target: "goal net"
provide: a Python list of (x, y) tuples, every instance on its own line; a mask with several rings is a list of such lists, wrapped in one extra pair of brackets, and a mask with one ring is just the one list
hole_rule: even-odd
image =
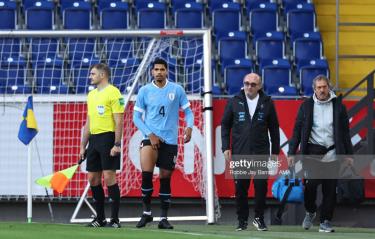
[[(195, 118), (192, 141), (187, 144), (183, 144), (184, 114), (180, 112), (178, 156), (175, 173), (178, 183), (172, 184), (173, 197), (206, 198), (207, 214), (194, 219), (203, 219), (212, 223), (214, 219), (214, 208), (218, 201), (214, 188), (212, 153), (211, 73), (210, 68), (211, 51), (209, 31), (205, 30), (187, 31), (125, 31), (121, 32), (109, 31), (105, 32), (99, 31), (59, 31), (49, 32), (37, 31), (31, 32), (25, 31), (0, 33), (0, 90), (2, 106), (1, 123), (2, 130), (0, 150), (1, 157), (0, 176), (0, 199), (24, 198), (26, 194), (26, 167), (27, 149), (17, 139), (17, 131), (26, 99), (30, 95), (34, 95), (34, 110), (40, 131), (31, 145), (32, 157), (32, 180), (77, 164), (82, 128), (86, 119), (86, 95), (93, 88), (88, 78), (90, 66), (100, 62), (107, 63), (111, 69), (111, 82), (120, 89), (126, 100), (123, 141), (122, 164), (117, 176), (122, 197), (140, 197), (141, 175), (139, 156), (139, 146), (143, 135), (137, 130), (132, 121), (133, 108), (135, 97), (140, 87), (151, 81), (150, 66), (154, 58), (162, 58), (168, 62), (168, 80), (180, 84), (188, 95)], [(86, 175), (86, 165), (83, 163), (62, 194), (48, 190), (49, 195), (54, 200), (78, 200), (78, 205), (71, 222), (83, 222), (90, 219), (76, 219), (77, 213), (84, 202), (89, 203), (86, 198), (90, 197)], [(33, 200), (46, 200), (46, 190), (34, 184), (33, 189)], [(154, 182), (157, 188), (158, 168), (154, 173)], [(9, 184), (16, 185), (8, 188)]]

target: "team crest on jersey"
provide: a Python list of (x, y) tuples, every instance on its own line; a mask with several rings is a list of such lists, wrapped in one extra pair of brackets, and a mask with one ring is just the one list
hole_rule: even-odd
[(97, 109), (99, 115), (103, 115), (105, 111), (105, 109), (103, 105), (99, 105), (98, 104)]
[(168, 96), (168, 97), (172, 102), (175, 98), (175, 93), (169, 93)]

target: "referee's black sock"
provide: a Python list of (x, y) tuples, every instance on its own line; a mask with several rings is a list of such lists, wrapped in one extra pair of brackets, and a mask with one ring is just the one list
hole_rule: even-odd
[(142, 184), (141, 188), (142, 194), (143, 210), (146, 212), (150, 212), (151, 210), (151, 198), (153, 191), (153, 182), (152, 184), (153, 173), (151, 172), (142, 171)]
[(100, 184), (96, 186), (91, 186), (92, 194), (93, 194), (93, 198), (95, 201), (95, 207), (97, 215), (97, 219), (100, 220), (101, 220), (105, 219), (104, 206), (105, 195), (104, 192), (103, 188), (101, 184)]
[(119, 211), (120, 201), (120, 192), (118, 184), (116, 182), (116, 184), (109, 186), (108, 187), (108, 193), (109, 197), (111, 200), (111, 218), (117, 220), (119, 219), (118, 215)]
[(170, 201), (171, 195), (171, 190), (170, 183), (171, 179), (169, 178), (160, 178), (160, 188), (159, 195), (161, 203), (161, 218), (167, 218), (168, 210), (170, 206), (171, 200)]

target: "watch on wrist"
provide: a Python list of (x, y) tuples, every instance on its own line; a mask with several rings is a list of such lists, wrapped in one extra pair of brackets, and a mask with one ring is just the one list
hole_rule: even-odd
[(115, 141), (114, 146), (119, 147), (121, 147), (121, 143), (120, 142), (116, 142)]

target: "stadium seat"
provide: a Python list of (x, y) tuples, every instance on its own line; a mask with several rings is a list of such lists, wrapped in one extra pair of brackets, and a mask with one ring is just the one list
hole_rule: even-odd
[(5, 82), (5, 87), (4, 92), (8, 94), (22, 94), (31, 93), (31, 87), (26, 84), (26, 72), (27, 66), (25, 58), (21, 57), (8, 57), (0, 60), (0, 80)]
[(5, 30), (16, 29), (17, 23), (17, 13), (16, 15), (17, 10), (17, 6), (16, 2), (4, 1), (0, 1), (0, 28), (1, 30)]
[(246, 0), (245, 3), (246, 8), (246, 12), (249, 12), (253, 10), (253, 9), (260, 8), (260, 5), (263, 4), (267, 4), (272, 2), (272, 0)]
[(99, 58), (94, 57), (92, 58), (85, 58), (80, 61), (76, 61), (74, 65), (71, 65), (71, 71), (72, 83), (74, 88), (74, 92), (77, 94), (86, 94), (91, 90), (95, 88), (91, 85), (90, 86), (89, 74), (89, 70), (92, 65), (97, 64), (100, 62)]
[(247, 54), (247, 36), (245, 32), (230, 32), (226, 37), (222, 37), (219, 41), (218, 45), (219, 57), (221, 63), (231, 59), (239, 59), (246, 58)]
[(229, 32), (240, 31), (241, 21), (240, 5), (237, 3), (223, 3), (221, 8), (218, 8), (213, 11), (212, 22), (213, 26), (213, 30), (217, 40), (218, 40), (222, 37), (227, 35)]
[(66, 8), (69, 8), (73, 6), (75, 2), (79, 3), (84, 2), (89, 3), (89, 0), (59, 0), (60, 4), (60, 12), (61, 16), (63, 12)]
[(139, 10), (144, 8), (148, 8), (149, 3), (155, 3), (157, 4), (161, 1), (157, 0), (134, 0), (133, 2), (136, 12), (140, 11)]
[(178, 55), (183, 61), (185, 66), (196, 64), (196, 62), (202, 59), (203, 57), (203, 42), (201, 39), (197, 39), (181, 38), (179, 41), (179, 50)]
[(281, 32), (267, 32), (264, 37), (259, 38), (256, 42), (256, 52), (257, 60), (260, 65), (265, 65), (267, 61), (270, 62), (274, 59), (278, 59), (286, 57), (285, 56), (285, 45), (284, 41), (285, 35)]
[(320, 33), (316, 32), (312, 32), (314, 33), (305, 33), (302, 37), (295, 40), (293, 44), (293, 53), (295, 65), (297, 65), (297, 70), (298, 70), (303, 66), (309, 64), (310, 60), (312, 60), (319, 59), (323, 57), (323, 48)]
[(263, 3), (262, 5), (261, 3), (259, 8), (252, 9), (251, 13), (249, 11), (250, 30), (253, 36), (254, 35), (268, 32), (277, 31), (278, 29), (278, 20), (277, 5), (274, 3)]
[[(177, 10), (181, 9), (186, 8), (186, 4), (190, 4), (194, 5), (195, 3), (199, 3), (195, 0), (170, 0), (172, 12), (172, 14), (175, 14)], [(199, 4), (202, 5), (203, 8), (203, 5), (201, 3)]]
[(308, 32), (312, 32), (316, 31), (316, 28), (315, 9), (313, 4), (299, 4), (297, 8), (289, 11), (287, 14), (287, 25), (288, 33), (290, 37), (292, 42), (297, 38), (301, 37), (304, 33)]
[[(285, 92), (285, 88), (289, 87), (291, 83), (291, 66), (288, 60), (283, 59), (279, 59), (277, 60), (273, 60), (271, 64), (263, 67), (261, 71), (263, 82), (263, 86), (266, 93), (270, 95), (274, 95), (276, 94), (278, 95)], [(295, 96), (297, 92), (295, 89), (294, 94)], [(283, 88), (280, 92), (279, 88), (281, 87)]]
[(112, 3), (116, 3), (120, 2), (125, 3), (121, 0), (97, 0), (97, 13), (100, 13), (103, 9), (108, 8), (109, 8)]
[(108, 62), (117, 62), (120, 60), (129, 58), (133, 58), (133, 40), (131, 39), (106, 39), (104, 43), (104, 48), (107, 58)]
[(140, 60), (136, 58), (131, 58), (127, 57), (122, 59), (109, 61), (109, 66), (112, 70), (112, 75), (111, 79), (113, 84), (119, 88), (120, 92), (125, 93), (126, 93), (127, 87), (131, 85), (129, 85), (130, 81), (135, 74), (138, 67), (140, 63)]
[(95, 40), (93, 39), (72, 38), (71, 38), (66, 39), (66, 48), (68, 56), (68, 59), (72, 61), (78, 61), (78, 64), (80, 64), (82, 60), (82, 59), (86, 58), (91, 59), (95, 55), (96, 49), (95, 44)]
[(55, 59), (57, 57), (59, 49), (60, 42), (58, 39), (52, 38), (31, 38), (30, 40), (30, 44), (31, 60), (34, 61), (39, 60), (43, 60), (47, 58)]
[(69, 91), (69, 87), (63, 84), (64, 72), (64, 64), (63, 59), (59, 58), (47, 58), (43, 61), (39, 61), (35, 63), (32, 67), (33, 67), (36, 86), (36, 93), (43, 94), (67, 94)]
[(137, 22), (138, 28), (143, 29), (156, 29), (165, 28), (166, 26), (166, 5), (163, 3), (156, 2), (154, 3), (148, 3), (147, 8), (143, 8), (138, 10), (137, 17), (138, 21)]
[(87, 2), (74, 2), (63, 10), (63, 23), (64, 29), (89, 30), (91, 27), (91, 4)]
[[(202, 66), (203, 61), (201, 60), (197, 60), (194, 64), (184, 67), (185, 71), (186, 81), (185, 89), (187, 93), (200, 93), (203, 91), (204, 83), (204, 79), (203, 75), (204, 73), (203, 64)], [(212, 87), (213, 94), (217, 95), (221, 94), (221, 90), (215, 83), (216, 76), (215, 73), (216, 63), (213, 59), (211, 62), (213, 89)]]
[(218, 9), (222, 8), (223, 4), (230, 3), (232, 3), (236, 1), (234, 0), (207, 0), (207, 5), (210, 16), (216, 9)]
[(53, 2), (43, 1), (38, 1), (32, 6), (31, 6), (25, 10), (25, 14), (26, 28), (30, 30), (52, 30), (55, 23), (54, 22), (54, 4)]
[(21, 55), (21, 44), (20, 39), (16, 38), (0, 38), (0, 61), (9, 57), (17, 57)]
[(102, 9), (100, 13), (100, 25), (102, 29), (127, 29), (129, 25), (129, 11), (128, 13), (129, 8), (128, 3), (122, 2), (112, 2), (109, 6)]
[(175, 27), (178, 28), (202, 28), (204, 25), (204, 18), (203, 5), (200, 3), (186, 3), (185, 5), (179, 8), (175, 11)]
[(282, 0), (282, 7), (284, 11), (284, 15), (285, 14), (291, 10), (299, 8), (298, 7), (298, 5), (304, 4), (308, 3), (309, 0)]
[(328, 62), (325, 60), (318, 59), (316, 60), (311, 60), (309, 65), (304, 65), (306, 66), (301, 67), (299, 74), (301, 83), (301, 89), (304, 95), (308, 96), (312, 95), (313, 91), (312, 84), (314, 78), (319, 75), (324, 75), (328, 77), (329, 77), (329, 69)]
[(253, 72), (253, 65), (250, 59), (236, 59), (234, 61), (233, 59), (233, 64), (230, 64), (224, 68), (224, 80), (228, 94), (233, 95), (233, 94), (237, 94), (243, 86), (243, 80), (244, 76), (252, 72)]

